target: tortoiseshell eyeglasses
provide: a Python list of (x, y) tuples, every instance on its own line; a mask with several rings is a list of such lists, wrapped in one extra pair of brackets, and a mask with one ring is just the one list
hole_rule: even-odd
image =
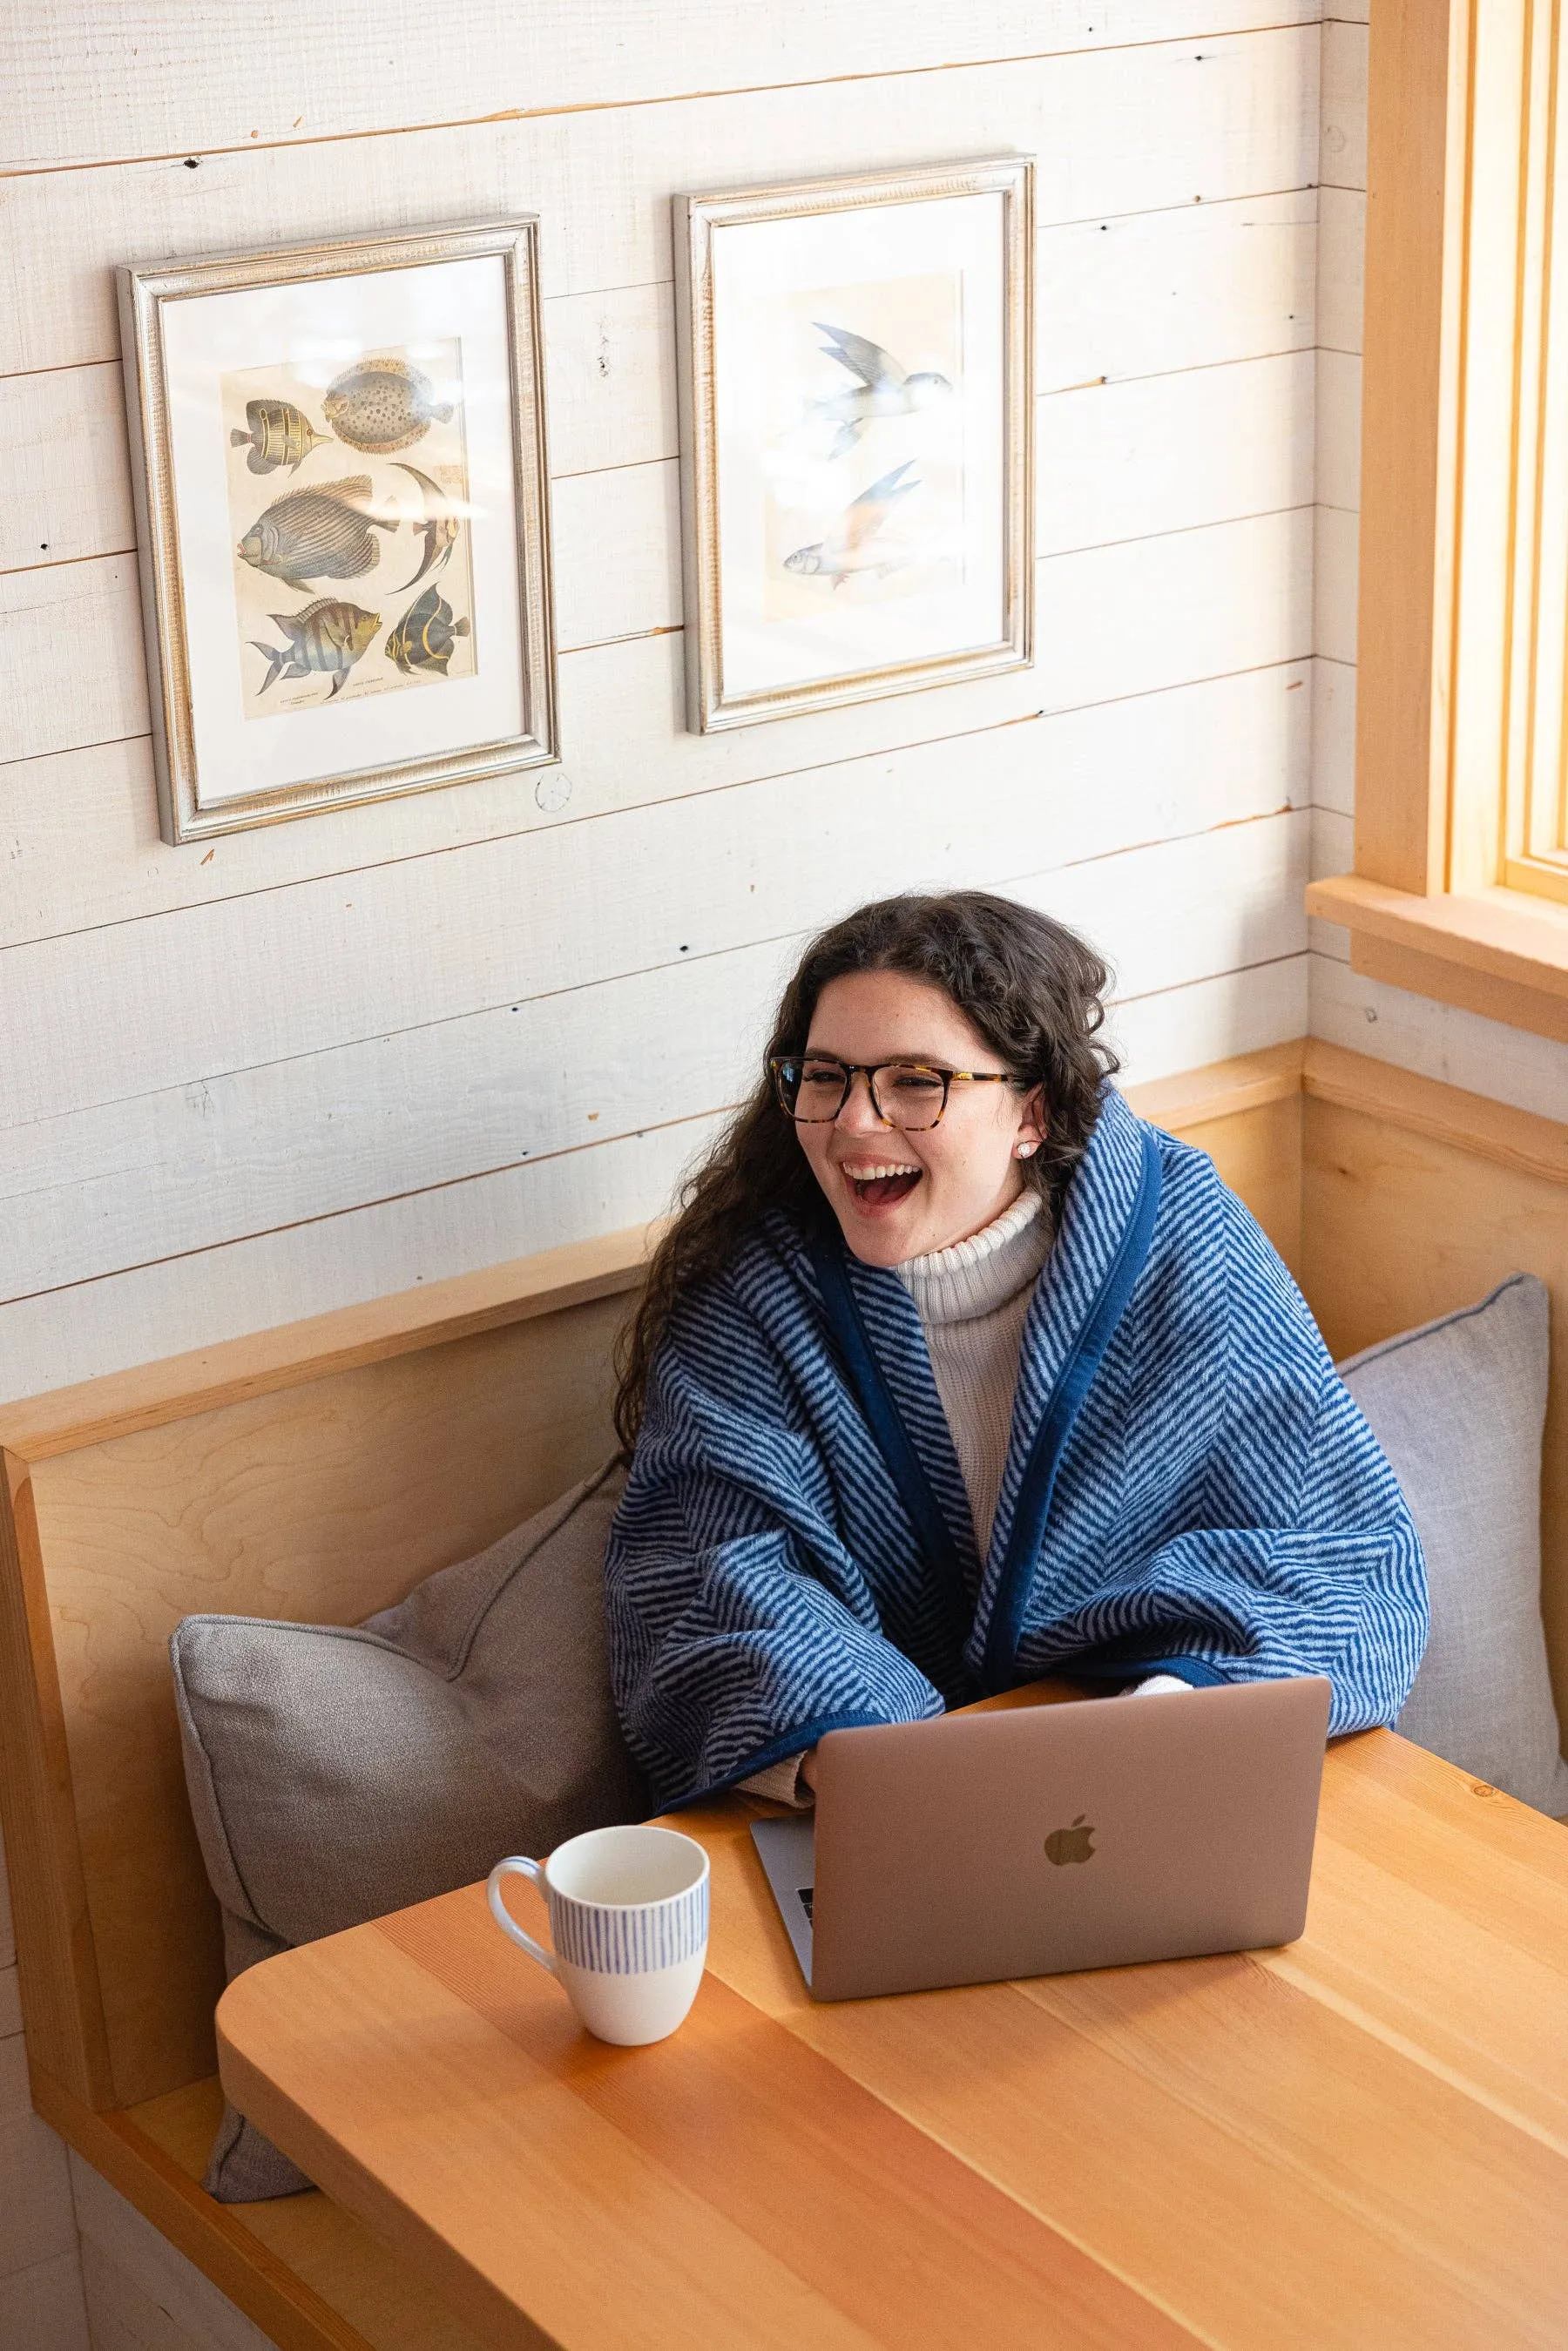
[(946, 1110), (953, 1082), (1018, 1084), (1009, 1073), (952, 1070), (923, 1062), (897, 1061), (873, 1065), (848, 1064), (829, 1056), (772, 1056), (768, 1062), (781, 1109), (797, 1123), (831, 1123), (841, 1113), (856, 1075), (865, 1075), (873, 1109), (880, 1123), (907, 1131), (925, 1131), (939, 1124)]

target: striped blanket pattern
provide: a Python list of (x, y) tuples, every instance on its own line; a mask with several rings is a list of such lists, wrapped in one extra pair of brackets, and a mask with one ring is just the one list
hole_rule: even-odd
[[(843, 1256), (854, 1308), (944, 1522), (957, 1580), (940, 1573), (871, 1426), (825, 1309), (808, 1237), (774, 1217), (744, 1243), (724, 1275), (680, 1302), (655, 1360), (644, 1424), (606, 1555), (606, 1594), (613, 1684), (625, 1735), (662, 1805), (694, 1800), (813, 1743), (829, 1728), (926, 1718), (991, 1690), (1063, 1670), (1124, 1678), (1159, 1667), (1196, 1683), (1322, 1673), (1331, 1680), (1335, 1733), (1393, 1720), (1412, 1683), (1427, 1634), (1426, 1576), (1418, 1539), (1392, 1470), (1338, 1376), (1291, 1276), (1206, 1155), (1149, 1129), (1110, 1086), (1027, 1316), (1010, 1445), (988, 1555), (979, 1559), (963, 1480), (914, 1303), (895, 1275)], [(1061, 1409), (1098, 1308), (1125, 1296), (1085, 1394)], [(1013, 1541), (1021, 1497), (1039, 1492), (1041, 1447), (1054, 1448), (1049, 1508), (1039, 1540)], [(1129, 1290), (1128, 1242), (1145, 1249)]]

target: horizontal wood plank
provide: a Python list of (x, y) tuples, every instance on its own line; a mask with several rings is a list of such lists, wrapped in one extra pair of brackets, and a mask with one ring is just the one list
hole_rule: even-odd
[[(636, 1279), (645, 1246), (640, 1227), (518, 1260), (495, 1264), (268, 1332), (160, 1360), (17, 1403), (0, 1416), (0, 1443), (24, 1461), (35, 1462), (319, 1375), (456, 1338), (506, 1322), (558, 1311), (585, 1296), (608, 1294)], [(1281, 1101), (1300, 1089), (1302, 1045), (1297, 1040), (1132, 1086), (1130, 1098), (1139, 1113), (1177, 1134)]]
[(1037, 549), (1053, 555), (1307, 505), (1314, 496), (1314, 382), (1312, 357), (1303, 352), (1061, 393), (1039, 402), (1037, 434)]
[(0, 1421), (0, 1444), (28, 1465), (277, 1391), (551, 1313), (636, 1286), (648, 1248), (646, 1229), (639, 1226), (538, 1253), (357, 1306), (156, 1363), (78, 1389), (66, 1388), (6, 1410)]
[[(667, 1210), (680, 1174), (696, 1160), (721, 1123), (712, 1117), (403, 1196), (74, 1288), (67, 1300), (55, 1291), (0, 1311), (0, 1397), (22, 1398), (110, 1374), (330, 1309), (358, 1306), (385, 1294), (466, 1273), (483, 1274), (522, 1247), (538, 1250), (585, 1240)], [(1113, 1025), (1135, 1093), (1141, 1073), (1152, 1078), (1301, 1036), (1305, 1016), (1305, 956), (1296, 956), (1119, 1007)]]
[[(766, 943), (542, 995), (26, 1124), (13, 1130), (0, 1184), (0, 1304), (115, 1271), (694, 1117), (740, 1101), (748, 1092), (799, 939), (768, 937)], [(1036, 874), (1002, 873), (1009, 890), (1072, 922), (1113, 954), (1124, 995), (1144, 998), (1305, 947), (1293, 898), (1303, 847), (1299, 817), (1268, 819)], [(990, 862), (1039, 854), (1041, 829), (1017, 825), (992, 801), (949, 863), (936, 841), (901, 841), (902, 872), (939, 885), (995, 879)], [(860, 793), (868, 837), (879, 829), (878, 799), (891, 799), (887, 831), (897, 837), (898, 778), (883, 796), (870, 783)], [(815, 841), (826, 820), (807, 803), (765, 828)], [(883, 886), (869, 871), (850, 886), (869, 898)], [(852, 873), (857, 843), (839, 834), (837, 851)], [(1012, 787), (1021, 800), (1030, 782), (1026, 769)]]
[[(848, 18), (828, 0), (797, 0), (777, 22), (709, 0), (686, 0), (679, 41), (636, 0), (549, 0), (520, 16), (499, 0), (438, 12), (429, 37), (407, 47), (385, 41), (352, 13), (326, 24), (308, 68), (300, 53), (293, 16), (276, 0), (258, 5), (240, 63), (220, 26), (193, 0), (139, 13), (97, 0), (80, 9), (74, 40), (63, 45), (50, 18), (8, 17), (0, 54), (0, 82), (13, 94), (3, 168), (13, 172), (263, 143), (292, 146), (410, 126), (648, 104), (696, 92), (715, 95), (877, 77), (886, 70), (892, 27), (878, 9)], [(904, 73), (1207, 36), (1317, 21), (1312, 0), (1128, 0), (1110, 16), (1071, 0), (1003, 0), (977, 18), (943, 0), (912, 0), (897, 13), (896, 57)]]
[[(749, 758), (706, 758), (707, 740), (674, 731), (676, 686), (667, 643), (612, 649), (587, 667), (603, 700), (582, 710), (575, 692), (567, 706), (596, 733), (566, 771), (573, 788), (559, 810), (544, 810), (528, 790), (494, 808), (491, 838), (581, 827), (581, 820), (640, 808), (655, 827), (654, 808), (740, 787), (769, 787), (753, 807), (810, 808), (822, 820), (867, 792), (873, 806), (912, 803), (913, 872), (951, 834), (954, 793), (979, 787), (968, 836), (977, 865), (1005, 862), (1011, 848), (1063, 864), (1305, 804), (1308, 796), (1309, 705), (1304, 664), (1286, 664), (911, 743), (894, 737), (857, 758), (851, 727), (836, 758), (795, 768), (786, 727), (759, 728), (712, 739)], [(13, 918), (47, 935), (183, 911), (331, 877), (340, 863), (369, 864), (363, 811), (357, 839), (336, 844), (317, 823), (254, 832), (218, 845), (213, 863), (152, 841), (145, 755), (133, 744), (13, 769), (11, 864), (20, 870)], [(407, 820), (400, 834), (374, 833), (375, 865), (407, 862), (465, 845), (440, 822), (434, 801), (417, 797), (382, 813)], [(913, 696), (874, 705), (889, 728), (930, 726), (927, 702)], [(613, 831), (580, 846), (601, 869), (616, 862)], [(669, 816), (684, 846), (698, 837), (699, 810)], [(0, 964), (0, 986), (18, 987), (27, 957)], [(633, 762), (625, 748), (645, 731), (654, 742)], [(716, 820), (727, 841), (735, 835), (719, 804)], [(67, 949), (56, 943), (51, 966), (61, 971)], [(94, 954), (131, 952), (101, 940)], [(121, 850), (115, 821), (131, 836)]]
[[(1301, 267), (1312, 228), (1293, 217), (1306, 199), (1292, 195), (1264, 205), (1237, 204), (1137, 217), (1113, 244), (1104, 223), (1047, 233), (1037, 294), (1044, 352), (1061, 380), (1037, 404), (1040, 464), (1037, 552), (1050, 552), (1311, 501), (1310, 286)], [(674, 461), (678, 448), (671, 289), (665, 285), (557, 298), (544, 305), (549, 392), (550, 457), (560, 539), (583, 524), (567, 480)], [(15, 494), (0, 516), (0, 572), (123, 552), (135, 543), (120, 368), (96, 363), (0, 379), (0, 444), (17, 450)], [(1087, 266), (1097, 254), (1123, 271), (1122, 300), (1142, 327), (1097, 307), (1107, 287)], [(1047, 275), (1053, 245), (1076, 248), (1059, 256), (1068, 283), (1060, 292)], [(1176, 339), (1155, 331), (1187, 308), (1188, 288), (1196, 298)], [(583, 642), (585, 630), (562, 620), (562, 643)], [(1234, 317), (1231, 274), (1249, 298)], [(587, 636), (622, 633), (589, 622)]]
[[(1046, 558), (1308, 506), (1313, 495), (1313, 368), (1305, 353), (1058, 395), (1040, 403), (1038, 553)], [(0, 574), (0, 660), (17, 683), (0, 728), (0, 756), (10, 762), (145, 731), (147, 690), (135, 561), (123, 553)], [(554, 490), (556, 626), (561, 653), (682, 625), (679, 467), (674, 456), (558, 478)]]
[(1267, 810), (1306, 804), (1312, 756), (1311, 664), (1287, 664), (1042, 716), (1034, 671), (699, 737), (683, 728), (681, 637), (641, 639), (571, 655), (559, 665), (567, 765), (538, 781), (510, 778), (227, 836), (204, 853), (162, 842), (146, 737), (0, 768), (0, 844), (8, 886), (0, 905), (0, 948), (392, 862), (830, 764), (848, 767), (869, 752), (896, 759), (918, 750), (931, 777), (963, 778), (999, 757), (1002, 734), (1020, 725), (1036, 737), (1040, 764), (1067, 829), (1061, 853), (1100, 820), (1097, 803), (1109, 778), (1144, 840), (1176, 831), (1211, 804)]
[(651, 1220), (666, 1210), (683, 1170), (717, 1131), (718, 1121), (706, 1119), (398, 1199), (388, 1200), (188, 1259), (162, 1261), (109, 1280), (78, 1285), (65, 1297), (57, 1290), (0, 1311), (0, 1395), (21, 1399), (187, 1352), (203, 1352), (235, 1337), (464, 1274), (481, 1274), (513, 1257), (586, 1242)]
[[(1311, 649), (1312, 509), (1298, 509), (1044, 559), (1038, 571), (1040, 657), (1034, 671), (1019, 673), (997, 715), (1039, 709), (1070, 710), (1211, 677), (1301, 659)], [(0, 719), (15, 760), (29, 758), (28, 741), (66, 748), (72, 735), (111, 742), (145, 730), (145, 700), (133, 560), (121, 559), (63, 567), (55, 574), (10, 574), (0, 585), (16, 601), (8, 641), (36, 664), (25, 695), (17, 695)], [(94, 650), (120, 662), (119, 683), (108, 707), (100, 683), (83, 684), (72, 663), (76, 632), (91, 632), (79, 658)], [(937, 709), (970, 709), (947, 688), (940, 703), (920, 697), (921, 733), (944, 731)], [(827, 745), (844, 740), (831, 723), (789, 722), (804, 729), (797, 739)], [(17, 584), (41, 577), (50, 585), (29, 604)], [(572, 777), (577, 738), (564, 740), (567, 778)], [(768, 756), (742, 750), (730, 767)], [(364, 815), (346, 830), (364, 832)], [(706, 755), (684, 753), (694, 766)]]
[[(968, 844), (990, 789), (983, 773), (933, 806), (906, 809), (891, 832), (854, 805), (834, 804), (835, 859), (829, 864), (794, 819), (833, 792), (832, 771), (818, 771), (623, 813), (610, 825), (573, 826), (473, 845), (453, 861), (417, 859), (12, 951), (5, 958), (5, 1019), (12, 1047), (7, 1124), (132, 1095), (608, 977), (802, 931), (878, 891), (958, 875), (1004, 884), (1048, 869), (1052, 848), (1000, 841), (978, 855)], [(1270, 900), (1215, 913), (1227, 938), (1278, 954), (1304, 942), (1299, 913)], [(1105, 940), (1131, 992), (1145, 992), (1133, 974), (1152, 965), (1131, 929), (1118, 923)], [(1145, 559), (1143, 585), (1172, 618), (1154, 563)], [(1181, 908), (1169, 907), (1166, 929), (1184, 928)], [(276, 985), (258, 991), (254, 971), (275, 974)], [(1191, 950), (1214, 969), (1208, 945)], [(1280, 838), (1296, 840), (1286, 815)]]
[(57, 566), (43, 565), (0, 574), (0, 653), (10, 685), (0, 711), (0, 758), (5, 761), (145, 734), (150, 726), (136, 559), (134, 552)]
[(1303, 189), (1049, 225), (1038, 232), (1036, 274), (1037, 385), (1045, 395), (1103, 380), (1107, 382), (1308, 349), (1314, 343), (1318, 192)]
[[(177, 140), (169, 159), (82, 171), (41, 172), (0, 182), (0, 374), (113, 360), (119, 351), (111, 266), (456, 220), (538, 213), (547, 297), (653, 284), (670, 277), (669, 198), (681, 190), (905, 164), (913, 158), (1021, 151), (1038, 159), (1037, 218), (1045, 225), (1311, 188), (1316, 179), (1318, 25), (1285, 23), (1294, 7), (1270, 11), (1276, 30), (1227, 35), (1205, 0), (1206, 37), (944, 73), (823, 83), (811, 91), (748, 89), (729, 97), (535, 120), (497, 119), (400, 136), (248, 149), (183, 163), (191, 149)], [(491, 79), (481, 114), (494, 113)]]

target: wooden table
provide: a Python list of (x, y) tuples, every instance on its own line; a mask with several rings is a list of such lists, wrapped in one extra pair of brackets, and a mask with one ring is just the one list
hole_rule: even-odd
[(589, 2039), (553, 1983), (497, 1935), (476, 1886), (263, 1963), (226, 1991), (217, 2019), (228, 2093), (328, 2190), (410, 2257), (483, 2342), (591, 2351), (1021, 2346), (1169, 2351), (1196, 2343), (1233, 2351), (1488, 2351), (1568, 2345), (1568, 1832), (1382, 1730), (1335, 1745), (1328, 1757), (1308, 1933), (1286, 1949), (819, 2008), (808, 1999), (746, 1830), (755, 1810), (737, 1798), (678, 1819), (711, 1852), (715, 1916), (708, 1973), (688, 2024), (664, 2045), (622, 2052)]

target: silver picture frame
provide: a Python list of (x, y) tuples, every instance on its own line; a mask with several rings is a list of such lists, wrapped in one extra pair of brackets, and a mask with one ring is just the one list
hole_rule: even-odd
[[(674, 233), (688, 729), (706, 733), (1028, 666), (1034, 661), (1034, 164), (1029, 157), (1005, 156), (685, 195), (675, 202)], [(999, 228), (999, 283), (977, 308), (995, 325), (978, 343), (970, 332), (964, 370), (953, 381), (936, 372), (904, 379), (957, 390), (972, 406), (998, 412), (984, 435), (994, 454), (974, 499), (1000, 508), (993, 532), (996, 580), (980, 581), (988, 626), (966, 632), (970, 641), (942, 643), (934, 620), (900, 658), (890, 622), (883, 658), (865, 657), (866, 627), (845, 626), (845, 666), (835, 670), (831, 656), (817, 675), (768, 675), (765, 657), (739, 675), (735, 563), (728, 555), (735, 475), (751, 466), (747, 451), (735, 463), (734, 400), (725, 396), (726, 308), (720, 266), (725, 237), (737, 229), (841, 223), (862, 259), (855, 267), (874, 273), (878, 224), (919, 222), (909, 206), (945, 205), (950, 225), (966, 199), (991, 210), (976, 223), (985, 273), (998, 274), (985, 255)], [(873, 402), (872, 377), (891, 357), (871, 336), (812, 318), (831, 340), (815, 345), (817, 370), (837, 363), (841, 397), (805, 400), (800, 407), (840, 413), (852, 401)], [(885, 451), (889, 467), (853, 502), (860, 507), (892, 484), (894, 499), (921, 485), (915, 462), (893, 463), (908, 438)], [(819, 607), (831, 620), (810, 624), (820, 639), (857, 600), (836, 601), (846, 581), (841, 574), (819, 590)], [(785, 559), (784, 569), (827, 571), (821, 541)], [(873, 433), (861, 430), (861, 473), (877, 474)], [(760, 349), (751, 363), (756, 383), (777, 379)], [(777, 547), (765, 561), (776, 580), (780, 563)], [(735, 258), (730, 276), (744, 278), (747, 262)], [(760, 526), (745, 533), (748, 545), (760, 544)], [(847, 455), (843, 431), (831, 447)]]
[[(118, 272), (123, 363), (160, 822), (163, 839), (177, 844), (315, 813), (549, 765), (559, 758), (538, 218), (530, 216), (403, 234), (202, 258)], [(414, 748), (399, 757), (385, 714), (371, 726), (364, 701), (344, 700), (340, 741), (334, 740), (320, 772), (238, 787), (225, 760), (205, 750), (194, 713), (203, 690), (218, 688), (201, 674), (202, 647), (193, 648), (192, 598), (201, 596), (197, 634), (205, 627), (214, 582), (188, 578), (182, 550), (186, 501), (200, 498), (211, 507), (214, 464), (204, 449), (202, 468), (183, 467), (171, 413), (170, 343), (183, 305), (225, 297), (313, 287), (322, 281), (355, 281), (353, 293), (370, 292), (386, 316), (395, 312), (400, 292), (417, 283), (396, 274), (421, 271), (420, 288), (440, 286), (427, 273), (465, 263), (498, 263), (501, 287), (484, 347), (498, 373), (486, 404), (495, 496), (485, 559), (505, 592), (492, 597), (489, 626), (481, 615), (487, 680), (502, 682), (479, 708), (472, 694), (430, 710), (425, 697), (434, 678), (445, 679), (455, 643), (451, 606), (425, 589), (423, 610), (446, 616), (447, 635), (412, 641), (423, 673), (400, 657), (396, 665), (424, 690), (417, 714)], [(364, 438), (343, 449), (311, 426), (307, 454), (329, 445), (332, 456), (358, 465)], [(265, 461), (280, 468), (278, 487), (287, 490), (301, 467), (293, 448)], [(426, 561), (449, 551), (428, 519), (426, 513)], [(471, 649), (456, 644), (472, 672), (479, 669), (477, 632)], [(210, 512), (202, 519), (205, 544), (214, 545), (217, 525)], [(291, 636), (276, 658), (304, 664)], [(453, 503), (451, 512), (469, 515), (469, 542), (478, 507)], [(380, 749), (368, 758), (355, 736), (380, 739)], [(289, 581), (289, 593), (312, 593), (310, 580)], [(334, 674), (321, 701), (336, 695), (345, 678)], [(295, 764), (319, 756), (310, 747), (292, 753)], [(228, 312), (241, 336), (247, 312)], [(269, 356), (264, 334), (255, 351), (258, 363)], [(307, 670), (298, 664), (280, 674), (303, 680)], [(382, 624), (382, 615), (362, 612), (361, 622)], [(275, 703), (266, 705), (268, 723), (277, 728)], [(452, 539), (461, 538), (460, 523), (444, 525)], [(435, 486), (421, 472), (413, 475), (430, 492)], [(498, 388), (501, 370), (506, 377), (504, 409)], [(506, 724), (488, 723), (504, 707)], [(503, 435), (509, 418), (509, 458)], [(308, 608), (287, 617), (305, 621)], [(183, 477), (198, 469), (202, 484)], [(376, 446), (404, 447), (387, 438)], [(402, 677), (385, 681), (401, 691)], [(281, 589), (271, 601), (289, 601)], [(319, 744), (320, 727), (306, 741)]]

